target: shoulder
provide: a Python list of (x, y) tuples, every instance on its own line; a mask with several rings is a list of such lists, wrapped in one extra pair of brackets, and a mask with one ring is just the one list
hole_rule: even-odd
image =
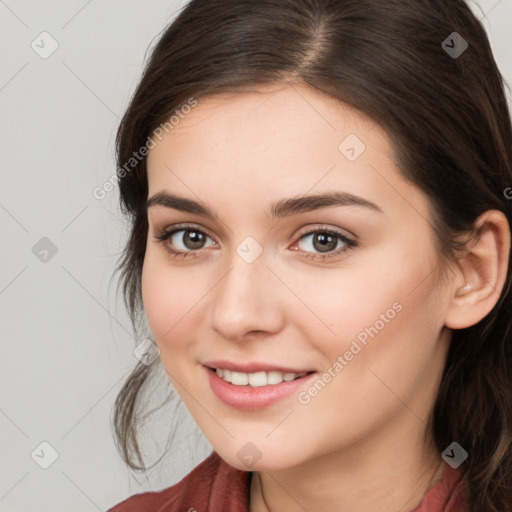
[(111, 508), (106, 512), (211, 512), (215, 511), (230, 512), (247, 512), (249, 508), (249, 492), (250, 472), (241, 471), (227, 464), (215, 451), (198, 465), (178, 483), (161, 491), (140, 493), (132, 496)]

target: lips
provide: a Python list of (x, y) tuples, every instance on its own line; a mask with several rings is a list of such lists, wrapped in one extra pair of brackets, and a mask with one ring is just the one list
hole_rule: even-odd
[[(295, 368), (279, 366), (268, 364), (252, 363), (248, 364), (232, 363), (228, 361), (209, 361), (204, 365), (212, 392), (225, 404), (234, 408), (249, 411), (260, 410), (294, 394), (312, 378), (316, 372)], [(265, 382), (261, 379), (270, 377), (270, 381)], [(225, 381), (225, 372), (228, 372), (228, 379)], [(234, 378), (235, 382), (228, 382)], [(277, 378), (281, 376), (286, 378)]]
[(253, 373), (261, 371), (267, 371), (265, 372), (275, 371), (283, 373), (307, 373), (315, 371), (311, 369), (294, 367), (288, 367), (274, 364), (254, 362), (248, 363), (231, 362), (226, 360), (214, 360), (203, 363), (203, 365), (212, 369), (217, 369), (217, 368), (229, 370), (233, 372), (248, 373)]

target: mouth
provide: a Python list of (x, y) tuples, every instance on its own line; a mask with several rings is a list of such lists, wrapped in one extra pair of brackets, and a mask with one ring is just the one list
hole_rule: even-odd
[(236, 371), (243, 369), (239, 365), (235, 366), (230, 364), (230, 368), (226, 368), (227, 364), (217, 364), (213, 365), (203, 365), (212, 391), (224, 404), (236, 409), (247, 411), (254, 411), (263, 409), (277, 402), (290, 397), (295, 394), (313, 378), (317, 371), (289, 371), (285, 368), (271, 369), (257, 369), (252, 365), (251, 371)]
[(304, 372), (284, 372), (275, 370), (271, 371), (264, 371), (248, 372), (234, 371), (224, 368), (216, 368), (208, 367), (209, 370), (216, 373), (216, 375), (226, 382), (236, 386), (257, 387), (261, 387), (271, 385), (277, 385), (283, 382), (289, 382), (303, 377), (313, 372), (302, 371)]

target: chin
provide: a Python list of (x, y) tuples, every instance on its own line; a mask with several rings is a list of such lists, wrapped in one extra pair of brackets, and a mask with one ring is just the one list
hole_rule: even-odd
[(297, 454), (294, 456), (284, 454), (281, 446), (262, 448), (258, 448), (254, 443), (246, 443), (240, 448), (233, 450), (226, 451), (226, 448), (218, 450), (214, 448), (221, 458), (230, 465), (242, 471), (267, 471), (269, 472), (285, 470), (300, 464), (304, 461), (303, 456)]

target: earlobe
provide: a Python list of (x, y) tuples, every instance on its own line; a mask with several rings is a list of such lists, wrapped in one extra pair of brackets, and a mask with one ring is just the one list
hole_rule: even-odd
[(510, 227), (504, 214), (497, 210), (489, 210), (480, 216), (475, 223), (477, 236), (468, 243), (466, 251), (458, 263), (459, 270), (454, 277), (452, 286), (449, 291), (451, 295), (445, 317), (445, 326), (454, 329), (462, 329), (474, 325), (484, 318), (494, 307), (498, 301), (504, 286), (507, 274), (510, 249)]

